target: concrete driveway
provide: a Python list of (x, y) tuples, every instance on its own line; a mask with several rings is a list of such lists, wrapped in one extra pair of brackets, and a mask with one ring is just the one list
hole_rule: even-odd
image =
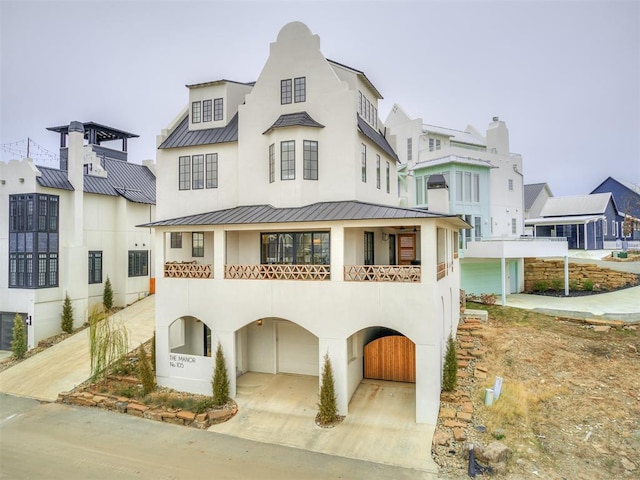
[(386, 464), (411, 468), (435, 475), (438, 469), (430, 454), (434, 425), (415, 424), (415, 384), (372, 380), (363, 380), (349, 403), (349, 414), (341, 424), (329, 429), (321, 428), (315, 425), (318, 397), (318, 377), (301, 375), (281, 374), (276, 375), (248, 372), (237, 379), (237, 395), (235, 399), (239, 408), (238, 414), (228, 422), (210, 427), (210, 431), (261, 442), (299, 448), (311, 451)]
[[(87, 380), (90, 376), (89, 330), (85, 329), (63, 341), (27, 359), (0, 373), (0, 392), (25, 397), (48, 401), (56, 401), (59, 392), (68, 391)], [(134, 349), (151, 338), (155, 327), (155, 297), (149, 296), (116, 313), (110, 318), (121, 319), (129, 330), (129, 349)]]

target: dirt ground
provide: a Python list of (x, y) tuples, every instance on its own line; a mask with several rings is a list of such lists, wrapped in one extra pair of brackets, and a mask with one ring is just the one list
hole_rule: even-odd
[[(457, 442), (453, 439), (446, 445), (434, 447), (434, 459), (442, 467), (441, 479), (467, 478), (468, 443), (487, 445), (498, 440), (508, 446), (514, 453), (507, 464), (507, 472), (495, 477), (514, 479), (553, 479), (590, 480), (640, 478), (640, 325), (611, 328), (581, 324), (528, 311), (502, 307), (468, 304), (467, 308), (488, 309), (489, 319), (475, 335), (476, 349), (487, 350), (480, 358), (471, 360), (465, 369), (469, 378), (459, 379), (458, 396), (467, 394), (473, 404), (473, 419), (466, 429), (466, 440)], [(485, 388), (492, 388), (496, 375), (504, 378), (502, 395), (491, 407), (484, 406)], [(475, 377), (476, 365), (487, 372), (485, 379)], [(446, 431), (440, 418), (438, 430)]]

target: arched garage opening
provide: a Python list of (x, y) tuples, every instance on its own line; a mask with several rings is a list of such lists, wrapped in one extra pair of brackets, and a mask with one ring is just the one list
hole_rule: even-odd
[(254, 372), (274, 374), (284, 373), (315, 376), (319, 376), (319, 346), (318, 339), (315, 335), (294, 322), (279, 318), (262, 318), (254, 321), (237, 331), (236, 338), (236, 363), (238, 376), (248, 372)]
[(415, 345), (409, 338), (394, 330), (386, 328), (375, 328), (370, 331), (371, 337), (364, 346), (363, 358), (364, 362), (363, 378), (368, 379), (415, 383), (416, 374), (415, 351)]
[(169, 325), (169, 349), (170, 353), (175, 353), (191, 355), (207, 356), (210, 357), (212, 348), (211, 341), (211, 330), (207, 325), (196, 317), (188, 316), (184, 316), (177, 319)]

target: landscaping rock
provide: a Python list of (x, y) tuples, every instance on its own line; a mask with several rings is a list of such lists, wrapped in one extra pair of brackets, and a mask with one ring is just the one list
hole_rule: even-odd
[(485, 446), (476, 445), (475, 449), (476, 457), (479, 461), (487, 463), (492, 467), (499, 463), (506, 463), (512, 455), (512, 451), (504, 444), (500, 442), (493, 442)]
[(440, 445), (443, 446), (448, 446), (450, 442), (450, 438), (449, 435), (444, 432), (440, 431), (436, 431), (434, 434), (432, 443), (436, 446)]

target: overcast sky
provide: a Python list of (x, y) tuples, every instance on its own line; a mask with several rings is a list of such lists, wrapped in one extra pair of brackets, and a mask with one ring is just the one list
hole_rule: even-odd
[(155, 158), (156, 135), (167, 126), (187, 103), (188, 92), (184, 85), (224, 78), (244, 82), (256, 80), (281, 27), (297, 19), (319, 35), (324, 56), (363, 71), (383, 95), (379, 110), (383, 122), (394, 103), (400, 104), (412, 117), (421, 117), (425, 123), (463, 130), (470, 124), (483, 133), (494, 115), (505, 121), (509, 130), (511, 151), (523, 155), (525, 183), (547, 182), (556, 196), (588, 193), (610, 175), (640, 185), (640, 1), (424, 1), (282, 2), (260, 1), (58, 1), (0, 0), (1, 63), (0, 106), (0, 159), (19, 158), (6, 148), (24, 147), (27, 136), (57, 155), (59, 136), (45, 129), (75, 120), (96, 122), (141, 135), (129, 141), (129, 161)]

